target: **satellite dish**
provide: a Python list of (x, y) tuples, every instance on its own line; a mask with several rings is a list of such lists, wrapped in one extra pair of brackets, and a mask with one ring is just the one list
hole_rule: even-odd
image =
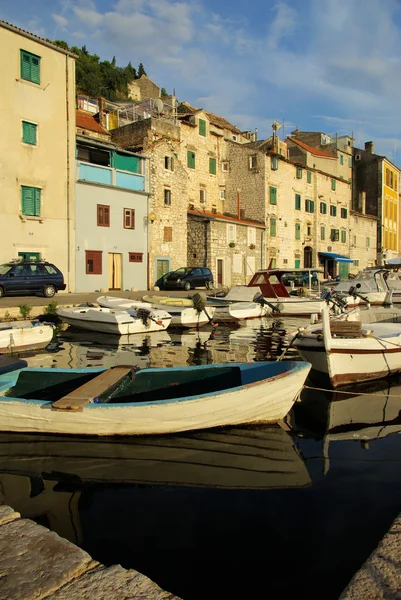
[(155, 108), (159, 114), (160, 113), (163, 111), (164, 104), (163, 101), (159, 98), (158, 98), (154, 100), (154, 104)]
[(272, 125), (272, 129), (275, 131), (277, 131), (281, 128), (281, 124), (276, 120), (277, 121), (274, 121)]

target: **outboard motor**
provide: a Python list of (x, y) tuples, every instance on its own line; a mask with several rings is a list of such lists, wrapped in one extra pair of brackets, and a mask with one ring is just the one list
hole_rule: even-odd
[(194, 307), (198, 312), (202, 312), (206, 307), (207, 303), (207, 297), (205, 293), (203, 292), (199, 292), (201, 293), (196, 293), (192, 296), (192, 300)]

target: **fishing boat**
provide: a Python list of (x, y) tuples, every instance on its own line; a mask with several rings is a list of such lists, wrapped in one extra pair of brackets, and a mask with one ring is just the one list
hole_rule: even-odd
[(387, 303), (391, 303), (392, 294), (387, 283), (388, 275), (388, 270), (381, 268), (364, 270), (359, 272), (354, 279), (344, 280), (333, 287), (333, 291), (337, 296), (354, 297), (354, 301), (350, 300), (349, 305), (356, 306), (358, 302), (365, 303), (372, 305), (382, 305)]
[(309, 486), (311, 481), (304, 462), (291, 438), (280, 425), (261, 425), (252, 427), (234, 427), (196, 432), (189, 432), (166, 436), (140, 436), (133, 438), (119, 438), (107, 439), (97, 438), (7, 433), (0, 434), (0, 482), (5, 474), (34, 477), (54, 481), (72, 483), (116, 483), (223, 489), (271, 489)]
[(154, 296), (144, 295), (143, 302), (122, 298), (105, 296), (97, 298), (97, 301), (100, 306), (118, 310), (134, 310), (138, 304), (143, 308), (149, 310), (161, 310), (167, 312), (171, 318), (171, 327), (178, 327), (187, 328), (200, 327), (211, 322), (213, 317), (214, 311), (212, 308), (206, 311), (204, 310), (203, 306), (195, 307), (193, 301), (187, 298), (176, 298), (164, 296)]
[(56, 309), (56, 313), (61, 320), (74, 327), (87, 330), (120, 335), (129, 335), (133, 334), (164, 330), (170, 325), (171, 317), (166, 311), (137, 308), (132, 310), (114, 310), (107, 308), (99, 308), (92, 306), (80, 306), (69, 308), (60, 308)]
[(43, 349), (51, 342), (54, 334), (54, 326), (51, 324), (40, 323), (39, 321), (27, 321), (25, 322), (17, 321), (0, 324), (0, 353), (5, 353), (24, 352)]
[(277, 361), (273, 362), (233, 363), (167, 368), (153, 368), (140, 370), (136, 373), (129, 367), (120, 366), (109, 369), (24, 369), (0, 376), (0, 431), (27, 432), (101, 436), (159, 434), (243, 424), (274, 423), (285, 416), (298, 396), (310, 369), (310, 363), (298, 361)]
[(373, 380), (383, 378), (395, 373), (401, 372), (401, 324), (380, 322), (363, 324), (359, 321), (330, 320), (328, 308), (324, 308), (322, 315), (322, 324), (297, 333), (293, 336), (291, 342), (303, 359), (311, 362), (313, 370), (328, 376), (334, 388), (346, 384)]

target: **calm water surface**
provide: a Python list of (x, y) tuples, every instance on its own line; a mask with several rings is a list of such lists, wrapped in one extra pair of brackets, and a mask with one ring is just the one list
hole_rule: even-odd
[[(104, 441), (69, 438), (0, 434), (0, 500), (78, 544), (100, 562), (138, 569), (164, 588), (186, 599), (262, 597), (336, 599), (401, 510), (401, 378), (329, 392), (321, 389), (321, 382), (309, 379), (300, 400), (280, 426), (238, 427), (168, 436)], [(307, 322), (288, 319), (284, 321), (251, 321), (241, 327), (179, 332), (166, 332), (123, 338), (63, 330), (49, 352), (27, 358), (30, 366), (57, 367), (91, 367), (124, 364), (156, 367), (274, 359), (289, 347), (284, 332)], [(291, 359), (297, 356), (291, 348), (286, 353)]]

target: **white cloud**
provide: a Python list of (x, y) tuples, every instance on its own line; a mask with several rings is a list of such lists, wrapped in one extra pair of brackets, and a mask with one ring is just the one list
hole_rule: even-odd
[(68, 25), (68, 21), (64, 16), (57, 14), (53, 14), (52, 17), (56, 24), (60, 29), (64, 30), (66, 29)]
[(291, 34), (294, 29), (296, 22), (296, 12), (287, 4), (283, 2), (279, 2), (274, 8), (276, 12), (275, 18), (270, 25), (267, 40), (267, 46), (271, 49), (276, 49), (280, 41), (287, 36)]

